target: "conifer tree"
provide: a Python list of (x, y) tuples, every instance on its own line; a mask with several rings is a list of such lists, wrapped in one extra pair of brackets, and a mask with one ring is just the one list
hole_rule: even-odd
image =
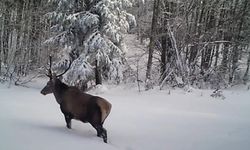
[(70, 84), (75, 84), (79, 81), (85, 81), (95, 78), (96, 84), (102, 84), (102, 78), (107, 79), (115, 79), (118, 83), (122, 77), (121, 67), (123, 63), (124, 55), (123, 49), (122, 34), (128, 31), (131, 26), (135, 25), (135, 21), (134, 16), (126, 12), (125, 8), (132, 6), (131, 0), (79, 0), (75, 1), (67, 0), (51, 0), (50, 2), (54, 9), (49, 13), (47, 15), (51, 22), (52, 37), (45, 42), (49, 44), (51, 43), (56, 46), (63, 48), (59, 52), (61, 55), (60, 61), (56, 64), (56, 68), (63, 68), (68, 65), (69, 61), (73, 61), (71, 69), (68, 73), (66, 81), (70, 81)]

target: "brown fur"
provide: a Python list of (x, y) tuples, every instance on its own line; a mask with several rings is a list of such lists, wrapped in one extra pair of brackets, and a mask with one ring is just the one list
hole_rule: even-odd
[(64, 114), (68, 129), (69, 128), (71, 128), (71, 119), (74, 119), (79, 120), (83, 122), (88, 122), (97, 130), (98, 136), (103, 137), (104, 142), (107, 142), (107, 135), (106, 131), (102, 126), (105, 120), (110, 113), (112, 106), (108, 101), (100, 97), (81, 92), (78, 88), (72, 86), (68, 86), (55, 77), (54, 75), (47, 84), (42, 90), (41, 93), (45, 95), (51, 93), (53, 93), (56, 99), (60, 106), (62, 113)]
[(74, 114), (74, 119), (81, 120), (83, 116), (86, 116), (87, 114), (88, 109), (92, 109), (87, 107), (90, 101), (96, 101), (96, 102), (100, 109), (101, 113), (101, 122), (103, 123), (109, 114), (112, 106), (108, 101), (100, 97), (89, 95), (91, 94), (84, 93), (80, 91), (75, 87), (71, 87), (65, 92), (65, 96), (62, 101), (65, 111), (70, 112), (73, 114)]
[(112, 105), (106, 100), (102, 98), (98, 97), (97, 103), (101, 109), (102, 115), (101, 121), (104, 122), (108, 115), (109, 115)]

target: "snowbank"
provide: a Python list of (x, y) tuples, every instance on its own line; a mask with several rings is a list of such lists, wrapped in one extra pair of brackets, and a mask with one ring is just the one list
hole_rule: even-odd
[(213, 91), (205, 91), (195, 90), (189, 93), (180, 90), (170, 91), (165, 90), (161, 91), (155, 90), (139, 93), (136, 91), (121, 87), (111, 88), (100, 88), (102, 92), (93, 92), (109, 100), (113, 106), (111, 114), (107, 119), (104, 125), (108, 132), (108, 144), (103, 143), (102, 139), (97, 137), (94, 129), (88, 124), (84, 124), (78, 121), (72, 121), (72, 131), (66, 128), (63, 116), (60, 111), (59, 106), (52, 95), (46, 96), (40, 95), (40, 88), (25, 88), (17, 87), (7, 88), (1, 85), (0, 90), (0, 150), (53, 150), (57, 149), (64, 150), (75, 149), (96, 150), (167, 150), (214, 150), (218, 149), (223, 150), (248, 150), (250, 146), (250, 106), (250, 91), (224, 91), (225, 100), (212, 98), (210, 95)]

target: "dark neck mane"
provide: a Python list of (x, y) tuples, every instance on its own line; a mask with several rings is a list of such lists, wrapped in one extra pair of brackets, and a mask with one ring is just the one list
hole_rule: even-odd
[(55, 85), (53, 93), (55, 97), (57, 102), (60, 104), (61, 104), (63, 95), (64, 95), (64, 93), (68, 88), (69, 86), (62, 82), (58, 79), (56, 79), (55, 84)]

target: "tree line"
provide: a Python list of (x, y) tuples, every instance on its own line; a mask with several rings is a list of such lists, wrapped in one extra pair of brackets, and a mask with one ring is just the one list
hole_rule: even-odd
[(72, 61), (72, 68), (64, 78), (65, 82), (83, 87), (92, 80), (97, 84), (102, 84), (102, 80), (110, 80), (116, 83), (122, 82), (126, 59), (124, 49), (123, 34), (129, 32), (135, 33), (142, 44), (147, 44), (147, 59), (145, 79), (143, 81), (147, 90), (157, 85), (164, 86), (176, 86), (183, 87), (187, 85), (203, 88), (221, 88), (236, 84), (248, 83), (249, 77), (250, 53), (249, 47), (250, 39), (250, 5), (248, 0), (170, 0), (124, 0), (120, 1), (114, 0), (49, 0), (45, 1), (39, 0), (1, 0), (0, 5), (0, 80), (5, 80), (10, 77), (20, 77), (28, 75), (43, 69), (46, 65), (48, 56), (52, 54), (56, 60), (53, 69), (62, 70)]
[[(158, 63), (156, 66), (160, 68), (161, 75), (157, 81), (161, 85), (167, 84), (174, 86), (192, 85), (201, 88), (220, 88), (241, 83), (247, 83), (249, 76), (249, 63), (250, 59), (249, 40), (249, 27), (250, 5), (248, 0), (196, 0), (180, 1), (154, 0), (147, 3), (141, 3), (141, 12), (151, 3), (153, 12), (152, 16), (152, 20), (150, 28), (143, 28), (146, 25), (137, 26), (142, 27), (139, 31), (142, 39), (146, 36), (150, 38), (149, 47), (147, 68), (146, 81), (147, 88), (151, 88), (155, 81), (152, 82), (152, 68), (154, 55), (158, 55)], [(145, 24), (145, 13), (138, 13), (139, 23)]]

